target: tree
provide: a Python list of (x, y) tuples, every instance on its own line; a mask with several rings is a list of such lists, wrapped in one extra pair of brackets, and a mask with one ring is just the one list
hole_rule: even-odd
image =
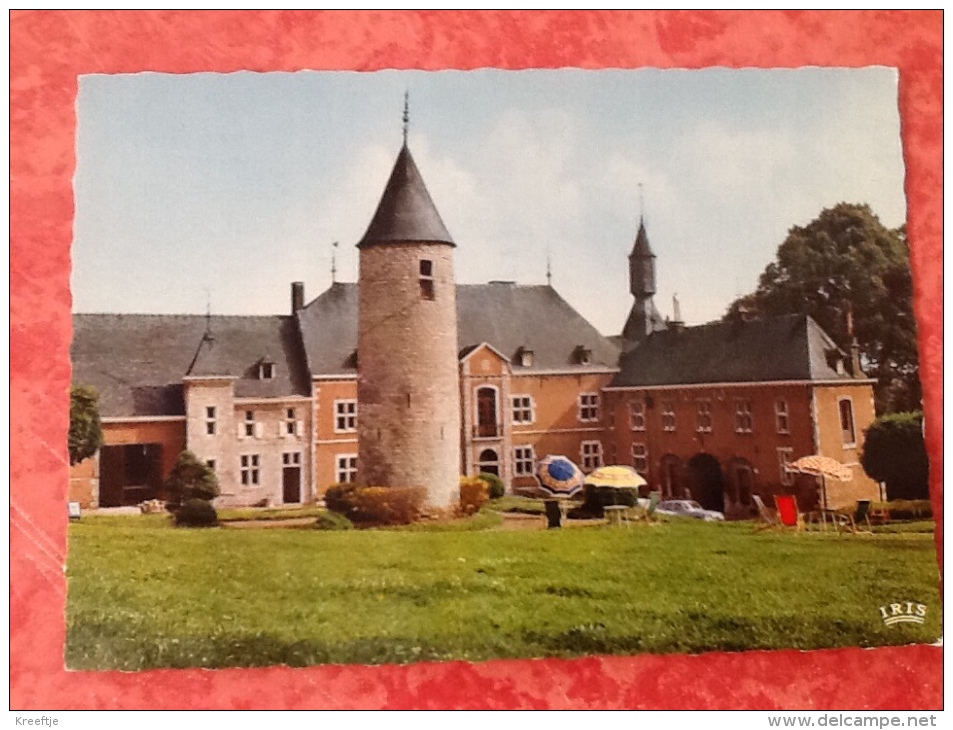
[(929, 465), (922, 432), (923, 412), (910, 412), (884, 415), (876, 419), (866, 431), (865, 442), (861, 463), (866, 473), (874, 480), (886, 483), (888, 499), (925, 499), (929, 497), (928, 480)]
[(72, 386), (70, 392), (70, 423), (68, 437), (68, 448), (71, 467), (94, 455), (103, 446), (103, 434), (98, 405), (98, 392), (90, 386)]
[(192, 452), (186, 450), (181, 452), (166, 481), (165, 485), (171, 496), (172, 501), (180, 504), (194, 499), (210, 501), (219, 495), (219, 486), (217, 478), (213, 470), (206, 464), (198, 459)]
[[(805, 227), (793, 226), (777, 252), (776, 260), (768, 265), (761, 275), (756, 291), (737, 300), (729, 307), (727, 318), (743, 310), (766, 316), (804, 312), (812, 316), (847, 353), (855, 336), (860, 347), (862, 366), (867, 374), (878, 381), (875, 391), (878, 412), (912, 411), (920, 407), (921, 390), (918, 375), (918, 358), (915, 321), (912, 304), (913, 290), (905, 228), (892, 230), (885, 227), (867, 205), (841, 203), (824, 211)], [(849, 320), (853, 323), (853, 338), (849, 332)]]

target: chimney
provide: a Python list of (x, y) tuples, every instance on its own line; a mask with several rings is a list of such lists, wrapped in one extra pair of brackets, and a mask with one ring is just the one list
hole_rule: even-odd
[(673, 295), (673, 319), (668, 324), (669, 329), (680, 333), (684, 329), (685, 324), (681, 317), (680, 309), (680, 305), (676, 295)]
[(293, 314), (304, 307), (304, 282), (293, 282), (291, 286), (291, 313)]
[(855, 378), (861, 378), (865, 376), (861, 369), (860, 356), (860, 346), (855, 336), (852, 340), (850, 347), (851, 365), (851, 375)]

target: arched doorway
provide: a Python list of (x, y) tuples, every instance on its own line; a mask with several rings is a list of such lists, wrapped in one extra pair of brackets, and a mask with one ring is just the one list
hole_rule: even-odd
[(497, 390), (493, 387), (485, 386), (477, 389), (477, 422), (475, 436), (485, 438), (498, 436)]
[(672, 454), (667, 454), (660, 459), (659, 474), (659, 488), (664, 499), (675, 499), (684, 497), (684, 479), (682, 478), (683, 466), (680, 458)]
[(694, 499), (700, 503), (703, 508), (723, 512), (725, 508), (724, 481), (721, 467), (717, 459), (710, 454), (700, 453), (689, 459), (688, 467), (691, 483), (691, 491)]
[(500, 476), (499, 459), (497, 452), (492, 449), (485, 449), (480, 452), (477, 467), (478, 473), (487, 473)]

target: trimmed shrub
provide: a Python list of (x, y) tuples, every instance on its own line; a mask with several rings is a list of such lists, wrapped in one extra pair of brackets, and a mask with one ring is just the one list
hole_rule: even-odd
[(390, 525), (410, 524), (420, 516), (426, 497), (426, 489), (422, 487), (356, 487), (352, 485), (338, 485), (330, 488), (325, 496), (325, 502), (328, 509), (343, 515), (354, 523)]
[(876, 419), (865, 432), (865, 443), (861, 461), (864, 470), (874, 481), (885, 482), (888, 500), (912, 500), (929, 498), (929, 465), (922, 432), (922, 412), (887, 414)]
[(210, 501), (219, 495), (219, 486), (217, 478), (213, 470), (205, 463), (197, 458), (192, 452), (186, 450), (181, 452), (166, 481), (166, 488), (170, 494), (172, 503), (181, 503), (196, 499)]
[(489, 473), (480, 473), (477, 477), (487, 484), (489, 489), (488, 493), (489, 499), (501, 499), (505, 494), (505, 485), (502, 479), (497, 475)]
[(354, 528), (353, 524), (348, 518), (341, 514), (334, 512), (327, 512), (318, 516), (314, 527), (318, 530), (349, 530)]
[(477, 512), (489, 501), (490, 489), (488, 482), (484, 480), (482, 476), (477, 477), (461, 477), (460, 482), (460, 496), (459, 511), (466, 516)]
[(201, 499), (189, 499), (182, 504), (175, 514), (175, 525), (185, 527), (210, 527), (218, 525), (217, 513), (214, 507), (209, 501)]

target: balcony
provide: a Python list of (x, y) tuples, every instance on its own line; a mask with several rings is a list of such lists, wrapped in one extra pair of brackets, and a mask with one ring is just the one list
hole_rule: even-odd
[(483, 439), (498, 438), (502, 435), (503, 429), (503, 425), (499, 423), (490, 423), (488, 424), (480, 424), (472, 426), (472, 437), (476, 439)]

